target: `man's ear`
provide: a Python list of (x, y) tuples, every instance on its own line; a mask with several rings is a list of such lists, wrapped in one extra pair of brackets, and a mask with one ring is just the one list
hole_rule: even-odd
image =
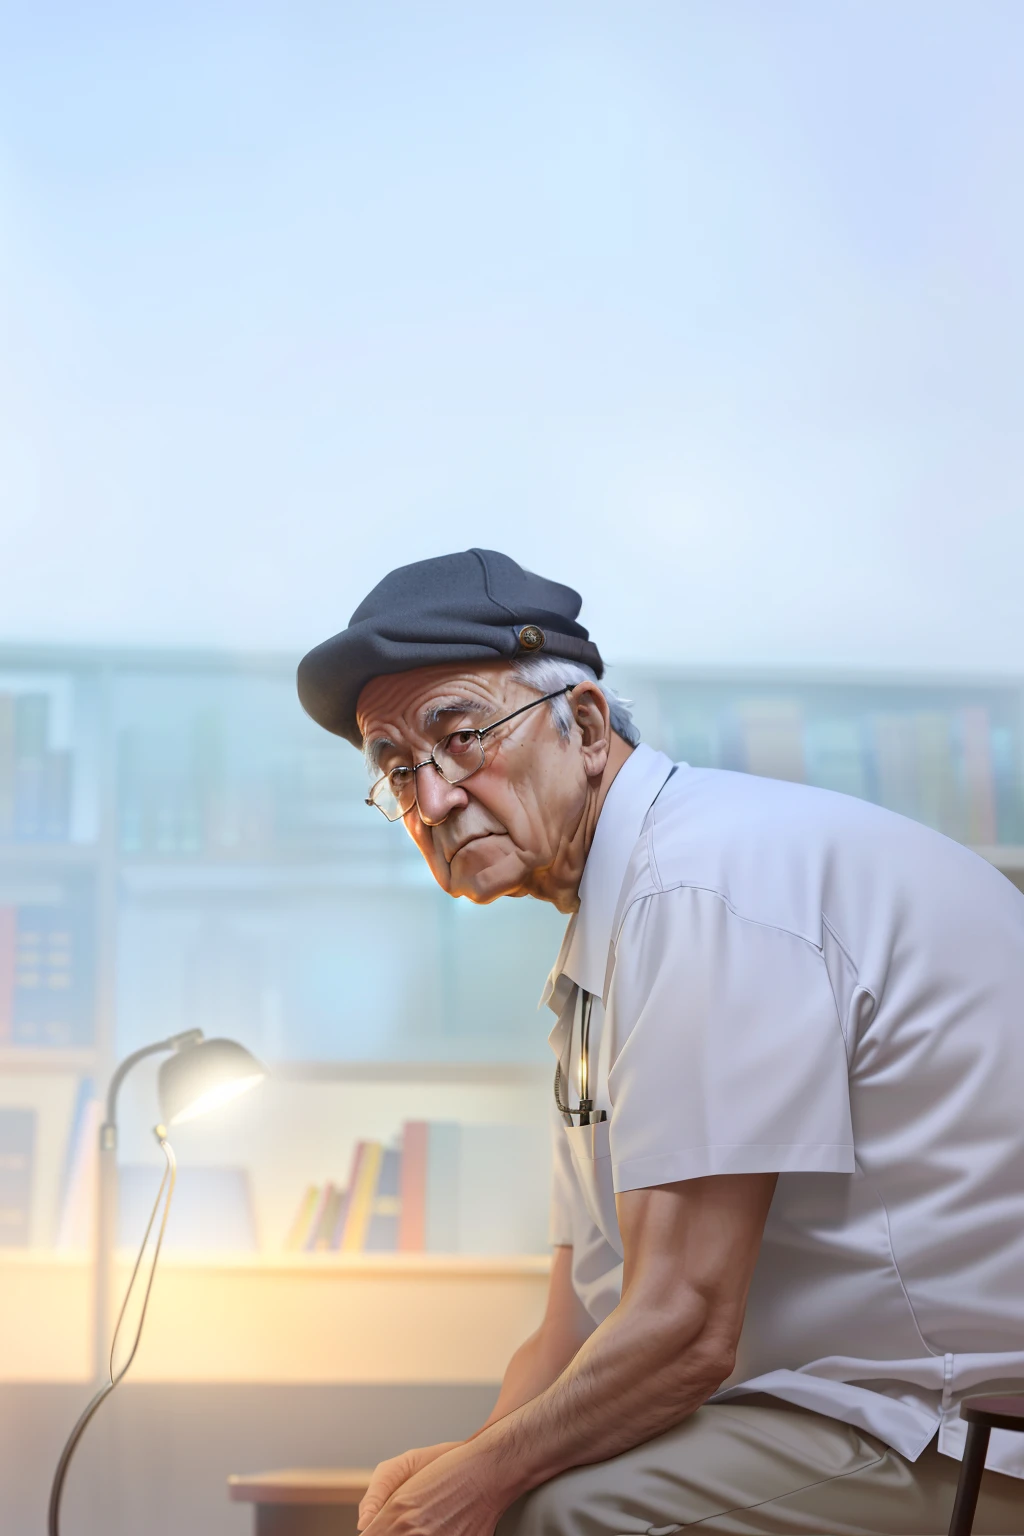
[(585, 769), (588, 777), (600, 776), (606, 766), (611, 745), (612, 731), (608, 703), (601, 689), (588, 680), (579, 684), (568, 698), (575, 724), (581, 735), (581, 747)]

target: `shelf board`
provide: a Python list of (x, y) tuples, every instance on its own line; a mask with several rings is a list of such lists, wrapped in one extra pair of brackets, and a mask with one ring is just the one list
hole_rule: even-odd
[(0, 842), (0, 867), (23, 866), (41, 867), (46, 869), (89, 866), (95, 864), (101, 855), (97, 844), (88, 844), (52, 842)]
[[(338, 1383), (343, 1382), (499, 1382), (513, 1352), (539, 1325), (547, 1303), (548, 1256), (481, 1257), (466, 1255), (164, 1255), (161, 1259), (144, 1334), (132, 1372), (135, 1381)], [(4, 1307), (0, 1309), (0, 1378), (6, 1381), (87, 1381), (92, 1373), (92, 1267), (87, 1255), (4, 1250), (0, 1254)], [(119, 1253), (113, 1274), (113, 1300), (121, 1299), (135, 1254)]]
[(392, 1082), (405, 1083), (535, 1085), (548, 1082), (553, 1069), (550, 1061), (529, 1062), (416, 1060), (412, 1061), (268, 1061), (273, 1079), (297, 1082)]
[[(550, 1254), (483, 1255), (428, 1253), (264, 1253), (163, 1251), (159, 1263), (160, 1271), (173, 1270), (301, 1275), (326, 1277), (387, 1275), (392, 1278), (543, 1276), (550, 1272)], [(0, 1268), (70, 1267), (91, 1268), (92, 1255), (80, 1250), (28, 1249), (0, 1248)], [(116, 1262), (121, 1268), (133, 1266), (137, 1251), (125, 1249), (117, 1251)]]
[(15, 1072), (28, 1072), (32, 1073), (49, 1072), (80, 1073), (94, 1071), (98, 1061), (98, 1051), (93, 1047), (76, 1047), (58, 1048), (2, 1046), (0, 1050), (0, 1074)]

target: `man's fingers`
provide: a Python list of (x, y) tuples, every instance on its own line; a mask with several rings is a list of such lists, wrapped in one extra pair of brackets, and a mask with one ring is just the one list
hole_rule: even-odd
[(367, 1491), (359, 1505), (357, 1528), (362, 1530), (374, 1517), (396, 1488), (406, 1481), (412, 1470), (405, 1455), (380, 1463), (374, 1472)]
[(454, 1440), (427, 1447), (413, 1449), (393, 1458), (383, 1461), (375, 1468), (366, 1492), (358, 1507), (357, 1529), (361, 1531), (370, 1524), (394, 1492), (420, 1469), (459, 1443)]

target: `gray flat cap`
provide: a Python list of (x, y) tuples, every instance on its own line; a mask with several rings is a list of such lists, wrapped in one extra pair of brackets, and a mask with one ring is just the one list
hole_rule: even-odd
[(309, 651), (298, 667), (298, 694), (305, 711), (320, 725), (361, 748), (362, 740), (355, 714), (359, 693), (371, 678), (444, 663), (491, 661), (538, 653), (589, 665), (599, 678), (604, 671), (601, 658), (586, 629), (576, 622), (582, 599), (572, 588), (523, 570), (512, 558), (491, 550), (474, 549), (414, 563), (392, 571), (376, 586), (353, 613), (348, 628)]

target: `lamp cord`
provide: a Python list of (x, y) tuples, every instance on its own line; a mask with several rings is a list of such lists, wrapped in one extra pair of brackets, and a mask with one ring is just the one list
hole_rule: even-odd
[[(154, 1133), (167, 1161), (160, 1185), (118, 1317), (111, 1343), (107, 1380), (88, 1403), (71, 1432), (61, 1454), (51, 1488), (48, 1518), (48, 1536), (59, 1536), (60, 1508), (64, 1483), (71, 1460), (86, 1428), (102, 1403), (123, 1379), (134, 1360), (140, 1341), (167, 1222), (176, 1180), (176, 1159), (162, 1126), (156, 1126)], [(164, 1205), (134, 1341), (125, 1362), (115, 1374), (114, 1359), (122, 1325), (162, 1199)]]

